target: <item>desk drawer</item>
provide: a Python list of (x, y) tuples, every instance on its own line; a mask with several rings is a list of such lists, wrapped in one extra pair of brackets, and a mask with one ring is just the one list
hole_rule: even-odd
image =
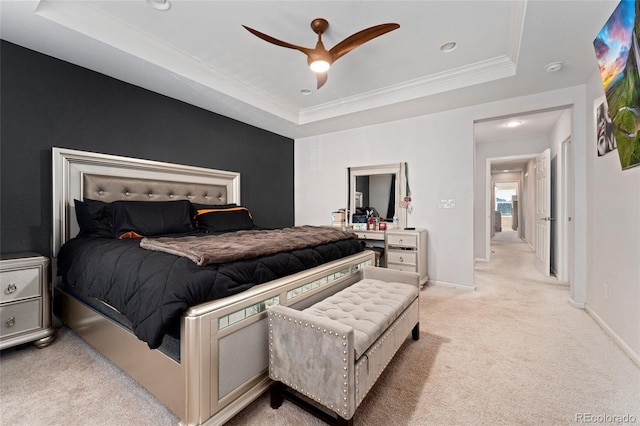
[(40, 267), (2, 271), (0, 274), (0, 302), (8, 302), (32, 297), (36, 297), (40, 295), (41, 284)]
[(391, 233), (387, 235), (387, 246), (417, 247), (417, 235), (413, 234), (409, 235), (403, 234), (391, 234)]
[(406, 251), (398, 250), (400, 251), (389, 250), (387, 253), (387, 261), (389, 264), (393, 263), (402, 264), (415, 265), (417, 260), (417, 256), (416, 252), (412, 251), (404, 250)]
[(388, 269), (392, 269), (397, 270), (408, 272), (418, 272), (417, 269), (416, 265), (404, 264), (396, 264), (388, 263), (387, 266)]
[(35, 299), (22, 302), (5, 305), (0, 307), (0, 338), (8, 337), (17, 334), (41, 328), (41, 299)]

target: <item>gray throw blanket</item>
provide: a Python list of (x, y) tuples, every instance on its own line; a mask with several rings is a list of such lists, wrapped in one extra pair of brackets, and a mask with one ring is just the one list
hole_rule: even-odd
[(145, 249), (164, 252), (188, 258), (200, 266), (216, 263), (223, 263), (252, 258), (316, 246), (336, 241), (355, 238), (354, 234), (335, 227), (303, 226), (271, 230), (252, 230), (205, 236), (143, 238), (140, 243), (141, 247)]

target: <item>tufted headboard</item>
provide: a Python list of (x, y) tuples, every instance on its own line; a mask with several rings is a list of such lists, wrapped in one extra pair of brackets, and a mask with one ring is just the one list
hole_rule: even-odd
[(195, 203), (206, 204), (227, 204), (227, 187), (223, 185), (214, 185), (198, 183), (189, 183), (111, 176), (83, 174), (83, 198), (87, 198), (109, 202), (120, 200), (153, 201), (166, 201), (187, 199)]
[(109, 202), (119, 200), (138, 200), (161, 201), (186, 199), (199, 204), (214, 204), (240, 203), (240, 173), (124, 157), (58, 148), (52, 149), (53, 188), (53, 228), (52, 245), (53, 257), (57, 256), (58, 249), (69, 239), (77, 235), (79, 229), (75, 214), (74, 199), (81, 200), (87, 198)]

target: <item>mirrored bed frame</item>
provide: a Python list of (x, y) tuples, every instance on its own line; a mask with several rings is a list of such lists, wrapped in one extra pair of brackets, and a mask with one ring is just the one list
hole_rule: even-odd
[[(159, 350), (151, 350), (127, 328), (54, 285), (54, 311), (60, 320), (154, 395), (180, 418), (183, 425), (206, 425), (223, 424), (263, 393), (271, 385), (268, 376), (268, 349), (266, 309), (275, 304), (304, 308), (360, 280), (363, 267), (374, 263), (374, 252), (366, 251), (254, 287), (242, 293), (192, 307), (185, 312), (181, 320), (180, 356), (178, 361)], [(58, 148), (53, 148), (53, 256), (56, 257), (60, 246), (78, 233), (73, 199), (90, 198), (111, 201), (126, 199), (160, 201), (186, 199), (203, 204), (240, 203), (240, 173)], [(53, 259), (54, 283), (58, 280)]]

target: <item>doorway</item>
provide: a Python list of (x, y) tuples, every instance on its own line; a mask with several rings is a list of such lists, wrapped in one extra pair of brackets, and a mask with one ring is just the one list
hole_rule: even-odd
[[(572, 265), (570, 230), (563, 228), (572, 209), (571, 200), (566, 198), (572, 194), (573, 182), (569, 179), (572, 173), (571, 168), (570, 144), (561, 145), (563, 141), (558, 138), (563, 134), (570, 135), (573, 116), (569, 105), (537, 111), (483, 119), (474, 122), (476, 180), (475, 185), (474, 249), (476, 262), (491, 262), (491, 243), (496, 224), (493, 215), (498, 207), (495, 198), (508, 199), (495, 196), (494, 177), (507, 171), (519, 173), (508, 180), (519, 183), (516, 199), (518, 205), (516, 231), (509, 227), (508, 221), (516, 219), (511, 215), (500, 221), (502, 230), (509, 229), (532, 250), (536, 249), (536, 219), (535, 214), (536, 172), (537, 168), (535, 158), (549, 148), (551, 152), (551, 206), (557, 210), (544, 215), (554, 238), (547, 240), (546, 246), (556, 252), (548, 256), (559, 268), (552, 271), (560, 276), (561, 271), (570, 272)], [(501, 180), (506, 181), (508, 176), (503, 176)], [(511, 127), (512, 123), (520, 126)]]
[(493, 198), (494, 230), (493, 234), (500, 232), (513, 232), (519, 235), (519, 219), (520, 215), (518, 211), (519, 210), (518, 193), (519, 182), (513, 181), (511, 182), (494, 182), (493, 189)]

